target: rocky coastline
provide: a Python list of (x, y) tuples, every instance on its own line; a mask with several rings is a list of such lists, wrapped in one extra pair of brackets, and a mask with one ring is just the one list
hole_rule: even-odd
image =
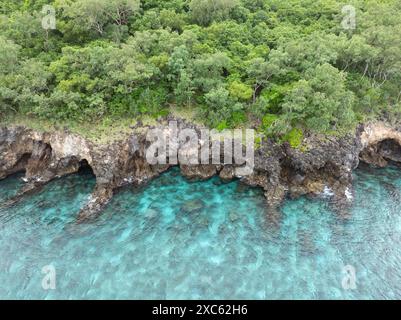
[[(386, 166), (389, 161), (401, 163), (401, 128), (392, 126), (382, 122), (371, 122), (359, 126), (353, 135), (348, 135), (340, 138), (315, 135), (305, 136), (304, 141), (305, 149), (294, 149), (288, 144), (277, 144), (268, 139), (263, 139), (260, 145), (255, 151), (255, 161), (253, 174), (243, 177), (235, 177), (235, 165), (188, 165), (178, 164), (183, 175), (190, 179), (207, 179), (218, 174), (225, 181), (237, 178), (246, 184), (263, 188), (266, 199), (266, 212), (273, 217), (277, 215), (277, 209), (286, 197), (296, 198), (303, 195), (316, 196), (327, 195), (336, 213), (343, 217), (347, 216), (347, 210), (352, 202), (352, 171), (359, 166), (360, 161), (380, 167)], [(145, 153), (149, 143), (146, 139), (146, 131), (154, 127), (138, 125), (132, 128), (132, 134), (127, 138), (108, 144), (98, 144), (66, 130), (60, 130), (52, 132), (41, 132), (21, 126), (0, 127), (0, 180), (14, 173), (25, 171), (24, 185), (17, 195), (1, 206), (10, 206), (29, 193), (35, 192), (48, 182), (59, 177), (77, 172), (80, 168), (89, 166), (96, 177), (96, 185), (86, 204), (77, 215), (77, 221), (82, 222), (97, 216), (119, 188), (128, 185), (138, 186), (144, 184), (169, 169), (172, 165), (152, 165), (147, 162)], [(198, 126), (175, 117), (179, 130), (190, 127), (200, 131)]]

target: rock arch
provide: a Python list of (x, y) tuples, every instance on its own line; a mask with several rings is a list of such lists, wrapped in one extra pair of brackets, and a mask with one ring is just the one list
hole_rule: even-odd
[(95, 176), (94, 171), (92, 167), (86, 159), (83, 159), (78, 162), (78, 168), (77, 173), (80, 174), (90, 174), (94, 176)]
[(379, 122), (374, 124), (368, 124), (364, 129), (361, 135), (361, 150), (359, 155), (359, 159), (364, 162), (370, 164), (380, 167), (384, 167), (388, 165), (389, 161), (401, 163), (401, 132), (383, 123)]

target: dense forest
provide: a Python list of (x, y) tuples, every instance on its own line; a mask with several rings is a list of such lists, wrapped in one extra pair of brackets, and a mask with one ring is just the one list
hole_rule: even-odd
[(0, 117), (19, 114), (34, 118), (78, 123), (146, 117), (158, 118), (167, 115), (173, 108), (190, 111), (201, 122), (215, 128), (253, 127), (270, 136), (278, 138), (289, 136), (295, 139), (306, 131), (333, 134), (347, 132), (360, 122), (373, 118), (384, 118), (390, 121), (401, 117), (401, 0), (359, 0), (351, 1), (319, 0), (38, 0), (0, 0)]

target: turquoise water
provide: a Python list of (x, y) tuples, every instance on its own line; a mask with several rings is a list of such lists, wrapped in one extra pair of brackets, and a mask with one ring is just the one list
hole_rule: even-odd
[[(38, 193), (27, 197), (11, 208), (0, 210), (0, 298), (34, 299), (118, 299), (340, 299), (401, 298), (401, 216), (400, 212), (401, 170), (394, 167), (384, 169), (359, 168), (355, 174), (354, 203), (349, 220), (340, 219), (330, 210), (329, 201), (324, 198), (287, 200), (280, 213), (273, 218), (264, 210), (264, 199), (261, 190), (244, 186), (238, 182), (224, 184), (217, 178), (202, 182), (187, 182), (175, 168), (141, 189), (126, 188), (119, 192), (97, 220), (86, 224), (75, 224), (76, 214), (94, 187), (94, 177), (88, 174), (73, 175), (51, 182)], [(22, 184), (19, 175), (0, 181), (0, 202), (11, 197)], [(56, 290), (42, 289), (42, 268), (47, 265), (54, 266), (56, 273)], [(356, 288), (342, 287), (344, 265), (351, 265), (355, 270)]]

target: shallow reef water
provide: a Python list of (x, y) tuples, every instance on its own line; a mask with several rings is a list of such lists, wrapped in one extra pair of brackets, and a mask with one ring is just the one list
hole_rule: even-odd
[[(225, 183), (216, 177), (204, 182), (191, 182), (182, 177), (175, 167), (140, 189), (129, 187), (120, 190), (96, 220), (80, 224), (75, 223), (77, 212), (87, 199), (95, 184), (95, 179), (90, 173), (81, 173), (54, 180), (37, 193), (25, 197), (12, 207), (0, 208), (0, 299), (335, 299), (388, 299), (401, 298), (401, 169), (394, 167), (379, 169), (364, 167), (355, 171), (353, 203), (348, 220), (341, 218), (330, 210), (329, 199), (303, 197), (296, 200), (286, 200), (279, 213), (273, 214), (265, 210), (263, 192), (259, 189), (245, 186), (238, 181)], [(13, 196), (22, 184), (21, 175), (15, 175), (0, 181), (0, 203)], [(44, 291), (42, 283), (48, 265), (54, 266), (56, 274), (56, 289)]]

